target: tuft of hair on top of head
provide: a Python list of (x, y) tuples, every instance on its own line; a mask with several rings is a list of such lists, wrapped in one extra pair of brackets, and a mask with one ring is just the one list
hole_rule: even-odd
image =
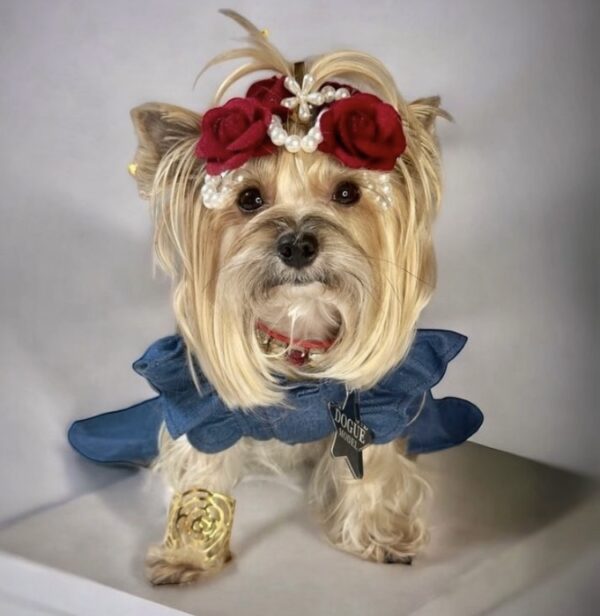
[[(397, 87), (393, 76), (380, 60), (365, 52), (345, 49), (304, 59), (305, 70), (315, 78), (315, 90), (328, 81), (345, 81), (363, 91), (369, 91), (394, 107), (400, 114), (407, 139), (407, 149), (398, 160), (398, 170), (406, 183), (408, 193), (419, 193), (422, 209), (434, 217), (437, 213), (441, 196), (441, 177), (439, 165), (439, 150), (435, 128), (435, 119), (440, 118), (452, 121), (451, 116), (441, 108), (440, 96), (420, 98), (409, 103), (402, 96)], [(195, 83), (210, 67), (234, 60), (247, 60), (226, 76), (217, 89), (213, 98), (213, 104), (218, 106), (231, 86), (249, 75), (263, 71), (270, 71), (286, 76), (294, 76), (294, 62), (288, 61), (271, 42), (264, 32), (248, 19), (231, 9), (221, 9), (219, 12), (236, 22), (246, 31), (245, 46), (219, 53), (206, 63), (196, 78)]]
[(230, 9), (220, 9), (219, 12), (239, 24), (247, 33), (246, 39), (248, 46), (219, 53), (208, 61), (196, 77), (194, 84), (195, 86), (202, 75), (210, 68), (221, 63), (246, 58), (247, 62), (232, 72), (219, 86), (213, 98), (213, 104), (218, 105), (226, 91), (235, 83), (247, 75), (264, 70), (274, 71), (285, 76), (293, 76), (293, 63), (284, 58), (277, 48), (270, 42), (266, 34), (246, 18), (235, 11)]

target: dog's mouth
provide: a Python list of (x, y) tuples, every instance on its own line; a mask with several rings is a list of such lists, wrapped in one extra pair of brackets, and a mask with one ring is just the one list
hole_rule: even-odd
[(296, 365), (304, 365), (316, 356), (328, 352), (340, 335), (341, 315), (339, 309), (339, 297), (336, 291), (327, 285), (323, 278), (309, 273), (298, 272), (293, 276), (280, 277), (273, 280), (268, 292), (255, 313), (255, 325), (258, 340), (266, 353), (283, 358)]
[(336, 338), (313, 339), (309, 338), (304, 339), (291, 337), (286, 334), (271, 327), (259, 319), (256, 323), (256, 331), (259, 342), (266, 353), (281, 354), (290, 363), (294, 365), (301, 366), (309, 364), (316, 355), (320, 355), (328, 351), (335, 342)]
[(306, 271), (300, 270), (284, 274), (280, 274), (272, 276), (266, 281), (265, 285), (268, 289), (272, 289), (286, 285), (299, 286), (307, 286), (315, 283), (320, 284), (326, 287), (330, 285), (330, 280), (328, 276), (322, 273)]

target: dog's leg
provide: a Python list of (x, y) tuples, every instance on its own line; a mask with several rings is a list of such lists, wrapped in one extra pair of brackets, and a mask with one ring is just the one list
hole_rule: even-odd
[(403, 445), (400, 441), (382, 445), (372, 445), (364, 451), (364, 462), (365, 474), (363, 479), (354, 479), (342, 458), (333, 460), (327, 451), (315, 468), (310, 487), (310, 496), (320, 518), (328, 538), (337, 547), (365, 559), (378, 562), (410, 564), (414, 555), (427, 540), (427, 533), (421, 515), (421, 507), (428, 488), (426, 482), (418, 475), (415, 463), (403, 455)]
[(173, 584), (191, 582), (206, 574), (219, 571), (230, 558), (229, 541), (233, 520), (235, 502), (229, 495), (242, 475), (244, 446), (241, 442), (222, 452), (214, 454), (205, 454), (193, 448), (184, 437), (174, 442), (163, 429), (160, 441), (160, 453), (155, 469), (163, 476), (172, 494), (165, 536), (162, 544), (150, 547), (146, 560), (146, 573), (152, 584)]

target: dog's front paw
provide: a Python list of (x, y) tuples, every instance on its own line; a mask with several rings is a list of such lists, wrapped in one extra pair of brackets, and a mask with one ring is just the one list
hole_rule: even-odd
[(329, 535), (330, 542), (337, 548), (366, 560), (379, 563), (411, 565), (416, 555), (419, 546), (418, 542), (408, 541), (404, 538), (394, 542), (390, 541), (382, 542), (370, 537), (368, 533), (364, 533), (363, 537), (353, 537), (333, 536)]
[(362, 558), (374, 562), (389, 564), (396, 564), (411, 565), (415, 557), (416, 553), (415, 547), (400, 543), (397, 545), (381, 545), (376, 543), (372, 543), (356, 553)]
[(404, 516), (385, 507), (381, 506), (368, 512), (358, 506), (347, 510), (344, 515), (331, 516), (325, 524), (324, 529), (330, 542), (337, 548), (369, 561), (381, 563), (410, 565), (416, 555), (427, 541), (428, 534), (422, 519), (418, 517)]
[(399, 555), (392, 552), (386, 550), (383, 562), (387, 564), (397, 564), (412, 565), (414, 559), (414, 555)]
[(235, 500), (226, 495), (199, 488), (195, 488), (182, 493), (177, 493), (172, 497), (164, 543), (149, 549), (146, 560), (146, 575), (153, 584), (180, 584), (192, 582), (206, 574), (218, 571), (231, 559), (229, 544), (235, 506)]
[(208, 566), (202, 557), (190, 549), (174, 549), (159, 545), (149, 547), (145, 563), (146, 576), (153, 585), (174, 584), (184, 584), (193, 582), (206, 575), (219, 571), (231, 558), (230, 551), (221, 559), (214, 561)]

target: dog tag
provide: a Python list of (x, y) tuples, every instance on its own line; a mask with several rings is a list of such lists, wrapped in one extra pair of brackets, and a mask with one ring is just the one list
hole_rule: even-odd
[(333, 402), (328, 403), (328, 407), (336, 432), (331, 449), (331, 453), (334, 458), (344, 457), (355, 479), (362, 479), (364, 474), (362, 450), (373, 442), (373, 433), (360, 419), (360, 413), (357, 394), (351, 391), (342, 407)]

